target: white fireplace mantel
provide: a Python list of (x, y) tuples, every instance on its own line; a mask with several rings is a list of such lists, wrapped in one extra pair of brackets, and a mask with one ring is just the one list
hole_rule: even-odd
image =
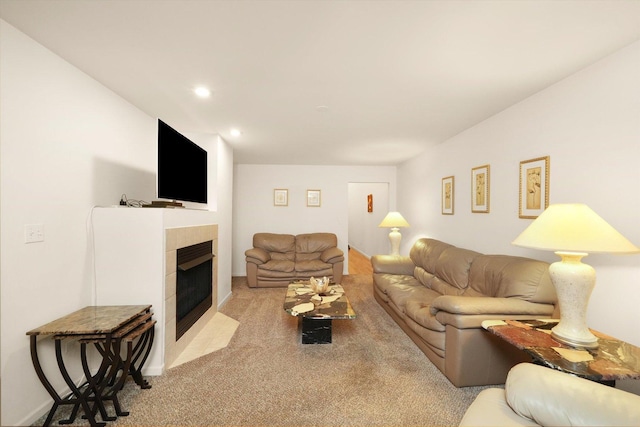
[(175, 301), (176, 249), (209, 240), (213, 240), (213, 253), (217, 255), (217, 245), (218, 227), (214, 222), (214, 213), (207, 211), (182, 209), (140, 208), (112, 208), (95, 208), (92, 214), (92, 225), (95, 254), (95, 282), (94, 297), (95, 305), (114, 305), (151, 304), (156, 324), (154, 345), (145, 366), (143, 375), (159, 375), (172, 363), (206, 323), (217, 312), (217, 256), (213, 263), (213, 305), (176, 344), (175, 337)]

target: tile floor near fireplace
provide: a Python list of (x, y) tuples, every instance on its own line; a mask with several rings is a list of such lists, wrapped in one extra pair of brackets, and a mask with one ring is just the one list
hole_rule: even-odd
[(168, 368), (172, 368), (226, 347), (229, 343), (239, 325), (238, 321), (218, 312), (213, 317), (187, 346)]

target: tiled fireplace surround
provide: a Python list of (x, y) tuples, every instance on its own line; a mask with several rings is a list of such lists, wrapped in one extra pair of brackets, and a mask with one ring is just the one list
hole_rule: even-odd
[[(164, 356), (164, 366), (169, 368), (178, 357), (194, 339), (207, 323), (212, 319), (216, 312), (218, 303), (217, 292), (217, 271), (218, 265), (217, 261), (218, 225), (208, 225), (172, 228), (165, 229), (165, 295)], [(204, 242), (209, 240), (213, 241), (213, 252), (214, 256), (212, 264), (213, 273), (212, 278), (212, 307), (176, 342), (176, 288), (177, 266), (177, 250), (185, 247)]]

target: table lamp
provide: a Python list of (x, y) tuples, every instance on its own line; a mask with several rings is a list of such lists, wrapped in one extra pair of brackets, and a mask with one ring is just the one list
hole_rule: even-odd
[(401, 234), (398, 229), (401, 227), (409, 227), (408, 223), (402, 216), (399, 212), (389, 212), (382, 221), (379, 225), (379, 227), (384, 227), (391, 228), (389, 235), (389, 239), (391, 243), (391, 255), (400, 256), (399, 250), (401, 238)]
[(521, 233), (512, 243), (517, 246), (554, 251), (562, 260), (549, 265), (549, 274), (556, 289), (560, 311), (560, 321), (552, 330), (552, 336), (559, 342), (580, 348), (598, 348), (597, 338), (589, 331), (586, 322), (586, 314), (588, 301), (595, 284), (595, 271), (591, 266), (582, 263), (580, 259), (591, 253), (639, 253), (640, 249), (631, 243), (585, 204), (555, 204), (550, 206)]

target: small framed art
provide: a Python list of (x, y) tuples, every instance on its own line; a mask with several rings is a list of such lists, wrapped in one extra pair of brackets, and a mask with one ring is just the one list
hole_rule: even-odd
[(373, 196), (374, 195), (370, 194), (368, 195), (367, 196), (367, 212), (372, 213), (373, 211)]
[(286, 189), (274, 189), (274, 206), (288, 206), (288, 190)]
[(321, 190), (307, 190), (307, 207), (320, 207), (321, 205)]
[(519, 183), (519, 217), (532, 219), (536, 218), (548, 207), (549, 201), (549, 192), (550, 156), (545, 156), (520, 162)]
[(483, 165), (472, 169), (472, 212), (477, 213), (489, 213), (490, 201), (490, 165)]
[(442, 179), (442, 197), (441, 206), (443, 215), (454, 215), (454, 176), (450, 176)]

